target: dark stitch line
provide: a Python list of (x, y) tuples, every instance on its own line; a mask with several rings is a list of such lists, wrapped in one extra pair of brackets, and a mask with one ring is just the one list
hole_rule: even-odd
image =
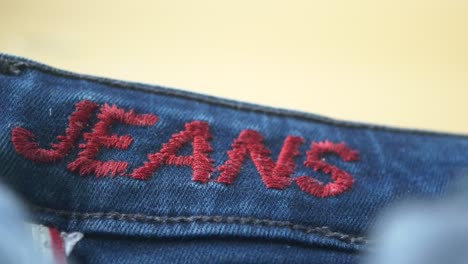
[(203, 215), (193, 216), (180, 216), (176, 217), (158, 216), (139, 214), (126, 214), (115, 212), (97, 212), (91, 213), (75, 212), (34, 206), (29, 207), (35, 212), (44, 213), (52, 213), (62, 217), (73, 219), (106, 219), (122, 221), (138, 222), (156, 224), (174, 224), (203, 223), (212, 223), (235, 224), (259, 226), (288, 228), (295, 231), (299, 231), (308, 234), (314, 234), (323, 236), (329, 238), (336, 239), (351, 244), (356, 244), (360, 245), (369, 243), (369, 240), (363, 236), (359, 236), (333, 231), (326, 226), (314, 227), (296, 224), (287, 221), (283, 221), (264, 219), (259, 219), (251, 217), (219, 216), (207, 216)]
[(207, 95), (198, 94), (184, 91), (180, 91), (170, 88), (154, 85), (149, 85), (145, 88), (142, 84), (131, 83), (105, 78), (82, 74), (75, 73), (59, 69), (26, 59), (17, 57), (12, 59), (9, 55), (0, 53), (0, 68), (5, 68), (9, 65), (19, 65), (23, 68), (27, 67), (58, 76), (79, 80), (84, 80), (114, 87), (138, 91), (187, 99), (195, 100), (200, 102), (232, 108), (238, 110), (250, 111), (270, 115), (274, 115), (282, 117), (288, 117), (302, 119), (308, 121), (312, 121), (330, 125), (353, 128), (360, 128), (385, 131), (400, 133), (406, 133), (419, 134), (433, 136), (442, 136), (467, 138), (468, 135), (457, 134), (453, 133), (432, 131), (428, 131), (420, 129), (409, 129), (346, 121), (325, 117), (297, 111), (281, 109), (238, 102), (233, 100), (229, 100)]

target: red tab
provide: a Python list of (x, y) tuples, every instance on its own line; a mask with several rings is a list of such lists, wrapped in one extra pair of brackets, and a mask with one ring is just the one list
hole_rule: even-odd
[(63, 241), (59, 231), (57, 229), (53, 228), (49, 228), (49, 231), (51, 239), (51, 246), (54, 256), (56, 263), (60, 264), (64, 264), (66, 263), (66, 259)]

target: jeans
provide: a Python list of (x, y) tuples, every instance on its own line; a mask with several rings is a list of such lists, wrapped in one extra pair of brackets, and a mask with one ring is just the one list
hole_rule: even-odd
[(1, 180), (25, 201), (30, 211), (30, 221), (68, 232), (82, 232), (84, 236), (69, 257), (79, 263), (236, 263), (357, 263), (371, 243), (367, 232), (375, 223), (376, 215), (390, 203), (407, 198), (431, 198), (443, 196), (456, 175), (468, 166), (468, 136), (413, 130), (409, 130), (335, 120), (310, 114), (243, 103), (156, 86), (112, 80), (67, 72), (25, 59), (0, 54), (0, 109), (2, 114), (0, 152), (3, 165), (0, 169)]

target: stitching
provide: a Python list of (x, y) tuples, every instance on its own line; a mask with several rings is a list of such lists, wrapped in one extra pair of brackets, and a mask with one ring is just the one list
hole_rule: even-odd
[(282, 150), (280, 152), (276, 165), (273, 170), (271, 180), (268, 187), (274, 188), (278, 188), (282, 184), (280, 183), (286, 182), (288, 185), (291, 184), (291, 175), (294, 174), (295, 170), (297, 166), (293, 160), (301, 154), (299, 150), (300, 146), (305, 142), (304, 138), (296, 136), (288, 136), (285, 140)]
[(243, 130), (232, 145), (232, 150), (228, 151), (228, 155), (229, 159), (222, 165), (218, 169), (221, 173), (216, 182), (227, 184), (233, 184), (235, 179), (239, 174), (247, 156), (249, 154), (267, 188), (284, 189), (288, 187), (291, 183), (291, 174), (293, 174), (296, 167), (294, 158), (300, 155), (299, 148), (304, 141), (303, 137), (289, 136), (285, 139), (283, 146), (276, 163), (270, 158), (271, 152), (264, 144), (264, 137), (258, 131), (252, 130)]
[(91, 117), (91, 116), (98, 107), (98, 105), (90, 101), (84, 100), (79, 102), (75, 105), (76, 109), (69, 117), (69, 126), (65, 131), (65, 135), (56, 136), (59, 143), (54, 143), (51, 145), (51, 149), (40, 148), (38, 143), (34, 142), (35, 135), (27, 129), (20, 127), (15, 127), (12, 131), (12, 141), (16, 151), (27, 159), (37, 162), (48, 163), (54, 162), (64, 158), (71, 150), (79, 138), (82, 132), (87, 125)]
[[(192, 180), (197, 182), (206, 183), (209, 181), (210, 175), (214, 170), (214, 160), (209, 157), (209, 153), (213, 151), (209, 141), (212, 137), (209, 128), (209, 124), (206, 122), (198, 120), (185, 124), (185, 130), (173, 135), (169, 141), (163, 145), (160, 151), (149, 155), (148, 156), (149, 161), (144, 163), (144, 165), (134, 170), (131, 175), (134, 179), (146, 180), (149, 179), (158, 168), (164, 164), (179, 166), (191, 166), (193, 170), (193, 175)], [(190, 156), (176, 156), (177, 151), (185, 144), (190, 141), (193, 141), (193, 154)]]
[[(145, 85), (132, 83), (128, 83), (116, 80), (88, 75), (79, 74), (55, 68), (36, 62), (21, 58), (12, 58), (8, 55), (0, 54), (0, 68), (4, 68), (12, 64), (22, 66), (18, 69), (29, 68), (62, 77), (78, 80), (84, 80), (113, 87), (126, 89), (155, 94), (171, 96), (180, 98), (193, 100), (214, 105), (222, 106), (234, 109), (277, 116), (294, 118), (337, 126), (353, 128), (360, 128), (401, 133), (409, 133), (433, 136), (442, 136), (468, 138), (468, 135), (464, 135), (445, 132), (428, 131), (419, 129), (408, 129), (369, 124), (356, 122), (344, 121), (297, 111), (287, 110), (249, 104), (219, 98), (212, 96), (204, 95), (171, 89), (160, 86), (145, 87)], [(20, 73), (20, 69), (16, 75)]]
[[(94, 126), (92, 132), (84, 133), (85, 143), (78, 145), (82, 150), (78, 153), (78, 157), (66, 166), (70, 171), (78, 173), (83, 176), (94, 173), (98, 177), (124, 175), (140, 180), (148, 180), (157, 169), (163, 165), (190, 166), (193, 170), (192, 180), (202, 183), (209, 183), (211, 174), (215, 172), (214, 161), (209, 155), (213, 150), (210, 144), (212, 137), (209, 123), (198, 120), (185, 124), (185, 130), (172, 135), (169, 141), (163, 144), (160, 151), (148, 155), (149, 160), (130, 174), (125, 174), (128, 168), (128, 162), (112, 160), (103, 161), (96, 158), (103, 147), (127, 150), (134, 140), (130, 135), (109, 135), (113, 123), (119, 122), (127, 125), (142, 126), (153, 126), (159, 118), (153, 114), (137, 114), (133, 109), (126, 111), (114, 105), (103, 104), (97, 117), (99, 121)], [(294, 172), (296, 167), (294, 159), (300, 155), (299, 148), (305, 142), (304, 138), (295, 136), (287, 136), (276, 162), (271, 159), (271, 152), (264, 144), (265, 139), (260, 132), (247, 129), (242, 131), (232, 144), (232, 149), (227, 152), (228, 160), (222, 165), (217, 168), (220, 174), (216, 182), (231, 185), (238, 176), (247, 157), (250, 156), (266, 187), (283, 190), (291, 185), (292, 181), (291, 176)], [(334, 182), (324, 184), (317, 180), (306, 176), (298, 176), (295, 181), (302, 191), (320, 198), (339, 195), (352, 187), (355, 179), (345, 171), (323, 161), (322, 157), (330, 152), (336, 154), (347, 162), (359, 160), (358, 152), (347, 147), (344, 143), (337, 144), (327, 141), (321, 142), (312, 142), (310, 151), (308, 151), (305, 166), (331, 175)], [(69, 126), (66, 130), (65, 136), (60, 135), (56, 139), (61, 143), (53, 143), (51, 149), (41, 149), (37, 143), (33, 141), (34, 137), (33, 133), (21, 127), (15, 127), (12, 131), (12, 141), (17, 152), (32, 161), (48, 163), (61, 159), (68, 154), (79, 137), (98, 105), (90, 101), (84, 100), (76, 104), (76, 109), (69, 118)], [(179, 149), (188, 142), (192, 142), (193, 154), (189, 156), (176, 155)]]
[(311, 150), (307, 152), (307, 158), (304, 163), (306, 167), (312, 168), (316, 171), (320, 170), (327, 174), (331, 174), (331, 176), (334, 181), (327, 184), (324, 184), (316, 179), (305, 176), (298, 176), (295, 180), (301, 190), (318, 197), (323, 198), (331, 196), (335, 196), (341, 194), (352, 187), (354, 183), (354, 178), (347, 172), (339, 168), (327, 163), (322, 160), (322, 157), (327, 154), (336, 154), (346, 162), (355, 161), (359, 160), (359, 156), (358, 151), (350, 149), (345, 143), (340, 143), (338, 144), (327, 141), (321, 142), (312, 142), (311, 146)]
[(360, 236), (338, 232), (331, 230), (326, 226), (311, 226), (295, 224), (289, 221), (283, 221), (264, 219), (260, 219), (252, 217), (218, 216), (207, 216), (203, 215), (193, 216), (179, 216), (175, 217), (159, 216), (140, 214), (127, 214), (115, 212), (98, 212), (88, 213), (60, 210), (35, 206), (30, 206), (33, 211), (41, 213), (51, 213), (65, 218), (85, 220), (88, 219), (106, 219), (110, 220), (134, 222), (165, 225), (176, 224), (205, 223), (211, 223), (234, 224), (269, 227), (284, 228), (309, 234), (314, 234), (329, 238), (336, 239), (351, 244), (356, 244), (360, 245), (369, 243), (369, 240), (364, 236)]
[(110, 135), (109, 132), (113, 123), (118, 122), (128, 125), (141, 126), (152, 126), (157, 122), (158, 118), (155, 114), (136, 114), (133, 110), (125, 111), (114, 105), (112, 106), (106, 104), (101, 107), (101, 111), (98, 115), (99, 122), (96, 123), (91, 133), (85, 133), (84, 136), (86, 143), (79, 145), (83, 150), (78, 154), (78, 158), (68, 165), (68, 169), (73, 172), (79, 172), (80, 176), (94, 173), (97, 177), (102, 177), (110, 174), (111, 176), (122, 175), (125, 173), (128, 167), (128, 162), (124, 161), (117, 161), (113, 160), (105, 161), (95, 160), (102, 147), (119, 149), (123, 150), (127, 150), (134, 139), (129, 135), (117, 136), (119, 135)]

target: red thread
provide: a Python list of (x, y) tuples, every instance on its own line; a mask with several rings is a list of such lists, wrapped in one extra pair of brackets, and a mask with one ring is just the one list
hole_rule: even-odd
[(295, 180), (301, 190), (308, 193), (321, 198), (338, 195), (346, 191), (352, 187), (354, 183), (354, 178), (349, 173), (322, 160), (323, 156), (330, 153), (336, 154), (347, 162), (360, 160), (358, 152), (349, 148), (343, 143), (338, 144), (327, 141), (323, 142), (313, 142), (311, 146), (311, 150), (307, 152), (307, 159), (304, 164), (308, 167), (312, 168), (316, 171), (320, 170), (327, 174), (331, 174), (331, 178), (335, 181), (325, 184), (315, 179), (305, 176), (297, 177)]
[(267, 188), (283, 189), (290, 185), (291, 181), (290, 175), (294, 172), (296, 166), (294, 162), (294, 158), (299, 155), (299, 147), (304, 142), (304, 138), (293, 136), (288, 136), (285, 140), (277, 162), (276, 164), (270, 157), (272, 153), (264, 145), (264, 138), (259, 132), (252, 130), (243, 130), (232, 145), (233, 149), (228, 152), (229, 159), (223, 165), (218, 168), (221, 172), (217, 182), (228, 184), (232, 184), (240, 171), (247, 155), (249, 153)]
[(111, 176), (122, 175), (125, 173), (128, 167), (128, 162), (124, 161), (117, 161), (113, 160), (105, 161), (95, 160), (102, 147), (126, 150), (134, 140), (130, 135), (117, 136), (108, 134), (112, 125), (117, 122), (128, 125), (139, 126), (152, 126), (157, 122), (158, 118), (155, 114), (136, 114), (133, 109), (127, 112), (114, 105), (112, 106), (105, 104), (98, 115), (99, 120), (95, 125), (91, 133), (85, 133), (84, 137), (87, 143), (79, 145), (83, 150), (78, 154), (78, 158), (67, 166), (72, 172), (78, 172), (82, 175), (93, 174), (97, 176), (106, 176), (110, 174)]
[(291, 176), (294, 172), (296, 167), (294, 160), (294, 158), (300, 155), (299, 148), (305, 141), (302, 137), (288, 136), (285, 140), (283, 147), (279, 155), (278, 160), (274, 169), (272, 173), (272, 176), (267, 183), (267, 188), (272, 188), (283, 189), (291, 184)]
[(27, 129), (20, 127), (15, 127), (12, 131), (12, 140), (15, 150), (26, 158), (32, 161), (46, 163), (51, 163), (64, 158), (71, 150), (77, 141), (80, 135), (90, 120), (91, 116), (98, 107), (98, 105), (90, 101), (84, 100), (76, 103), (76, 109), (69, 118), (69, 123), (68, 127), (65, 131), (65, 135), (61, 135), (57, 136), (58, 143), (51, 144), (51, 149), (40, 148), (38, 143), (34, 142), (35, 135)]
[[(165, 164), (180, 166), (191, 166), (193, 170), (193, 175), (192, 180), (195, 181), (205, 183), (209, 181), (210, 175), (214, 170), (213, 160), (209, 157), (209, 153), (213, 151), (209, 142), (211, 139), (211, 134), (209, 130), (209, 123), (202, 121), (193, 121), (193, 122), (185, 124), (185, 130), (173, 135), (169, 141), (163, 145), (159, 152), (148, 155), (149, 161), (144, 163), (144, 165), (134, 170), (131, 176), (136, 179), (145, 180), (149, 179), (154, 172), (161, 166)], [(177, 151), (185, 144), (191, 141), (193, 142), (193, 152), (192, 156), (176, 156)]]

